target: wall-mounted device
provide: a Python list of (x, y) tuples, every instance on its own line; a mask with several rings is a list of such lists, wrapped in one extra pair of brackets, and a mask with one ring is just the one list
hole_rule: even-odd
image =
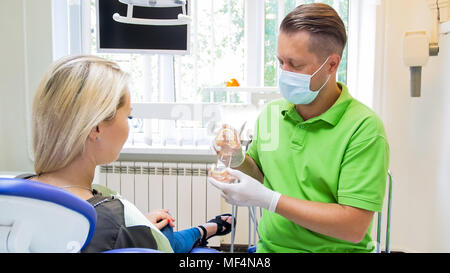
[(403, 56), (405, 65), (409, 66), (411, 75), (410, 82), (411, 86), (410, 92), (412, 97), (420, 97), (421, 93), (421, 74), (422, 68), (427, 62), (429, 56), (437, 56), (439, 52), (439, 46), (440, 24), (450, 21), (450, 0), (427, 0), (432, 16), (432, 25), (430, 35), (424, 30), (406, 32), (404, 35), (403, 46)]
[(420, 97), (421, 81), (421, 75), (422, 67), (427, 63), (429, 56), (429, 40), (426, 30), (420, 31), (406, 32), (404, 36), (403, 52), (403, 56), (405, 65), (409, 66), (411, 75), (410, 82), (411, 89), (410, 89), (412, 97)]
[(96, 0), (97, 8), (97, 51), (107, 53), (127, 53), (183, 55), (189, 54), (190, 20), (190, 9), (189, 0)]
[[(190, 16), (187, 15), (186, 6), (187, 5), (186, 0), (119, 0), (119, 2), (127, 5), (127, 16), (122, 16), (118, 13), (113, 13), (113, 19), (118, 22), (127, 24), (148, 25), (187, 25), (191, 20)], [(134, 6), (146, 7), (151, 8), (166, 8), (181, 7), (182, 12), (177, 15), (177, 18), (169, 19), (159, 19), (137, 18), (133, 16), (133, 10)]]

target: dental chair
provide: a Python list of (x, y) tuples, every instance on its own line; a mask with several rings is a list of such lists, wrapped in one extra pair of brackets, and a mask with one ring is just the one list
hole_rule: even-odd
[(63, 190), (53, 186), (29, 180), (10, 178), (0, 178), (0, 253), (73, 253), (80, 252), (90, 241), (94, 233), (96, 221), (96, 213), (94, 208), (87, 202)]
[(161, 251), (153, 249), (143, 248), (123, 248), (121, 249), (113, 249), (108, 251), (102, 252), (105, 253), (162, 253)]
[[(57, 187), (35, 181), (16, 178), (0, 178), (0, 253), (77, 253), (89, 244), (95, 230), (97, 215), (95, 209), (86, 201), (68, 192)], [(131, 248), (109, 250), (103, 253), (162, 253), (153, 249)], [(216, 250), (204, 247), (196, 247), (189, 253), (220, 253)]]

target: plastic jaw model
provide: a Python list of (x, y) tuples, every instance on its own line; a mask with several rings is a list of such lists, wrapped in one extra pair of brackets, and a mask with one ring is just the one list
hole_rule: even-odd
[(235, 129), (228, 127), (223, 127), (219, 132), (215, 140), (215, 149), (220, 152), (219, 157), (217, 163), (212, 165), (211, 169), (209, 171), (209, 175), (218, 181), (228, 183), (234, 183), (238, 179), (227, 172), (226, 168), (230, 166), (233, 154), (234, 151), (240, 149), (241, 145), (237, 131)]
[(226, 166), (222, 164), (212, 164), (211, 168), (208, 175), (216, 180), (220, 182), (229, 183), (233, 183), (237, 182), (237, 178), (232, 175), (226, 170)]

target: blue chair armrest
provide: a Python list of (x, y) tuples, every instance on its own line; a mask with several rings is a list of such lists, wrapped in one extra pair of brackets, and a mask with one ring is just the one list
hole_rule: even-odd
[(145, 248), (122, 248), (120, 249), (114, 249), (107, 251), (101, 252), (104, 253), (164, 253), (158, 250)]

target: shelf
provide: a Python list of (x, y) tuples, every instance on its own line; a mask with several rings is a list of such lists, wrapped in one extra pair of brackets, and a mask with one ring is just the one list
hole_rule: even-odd
[(197, 163), (214, 163), (217, 159), (216, 153), (211, 150), (210, 146), (201, 145), (197, 146), (188, 145), (184, 146), (177, 146), (173, 145), (161, 146), (136, 145), (134, 146), (125, 146), (120, 153), (119, 160), (130, 161), (143, 161), (166, 162), (174, 162)]
[(237, 92), (258, 93), (278, 93), (279, 91), (278, 87), (208, 87), (203, 89), (203, 92), (224, 92), (222, 91), (231, 92), (229, 91)]

